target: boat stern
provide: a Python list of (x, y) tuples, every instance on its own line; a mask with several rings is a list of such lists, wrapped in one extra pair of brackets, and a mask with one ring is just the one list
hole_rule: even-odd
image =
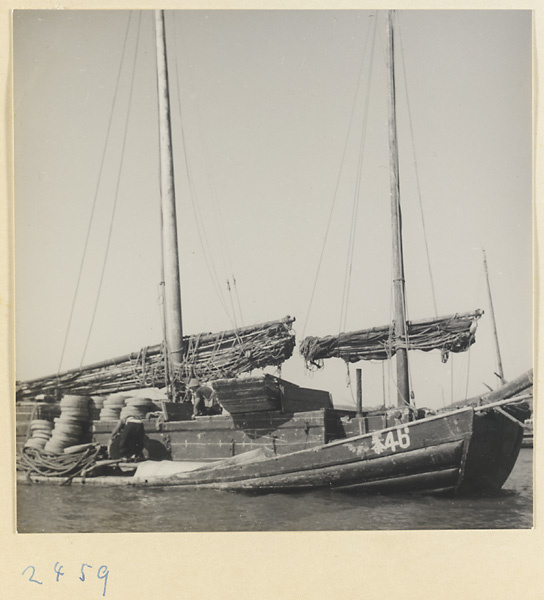
[(523, 425), (499, 406), (487, 409), (474, 411), (473, 426), (473, 433), (468, 446), (458, 489), (458, 493), (492, 493), (500, 490), (510, 475), (518, 457), (523, 437)]

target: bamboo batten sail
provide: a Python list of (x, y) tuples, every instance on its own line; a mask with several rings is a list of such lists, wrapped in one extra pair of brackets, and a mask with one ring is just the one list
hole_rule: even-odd
[[(183, 385), (192, 375), (205, 380), (234, 377), (242, 373), (269, 366), (279, 366), (292, 355), (295, 344), (295, 336), (291, 328), (294, 318), (286, 316), (284, 319), (222, 332), (201, 334), (184, 337), (185, 352), (182, 363), (174, 367), (172, 374), (173, 380)], [(54, 375), (17, 383), (17, 399), (28, 399), (40, 394), (54, 394), (60, 392), (104, 394), (147, 387), (165, 387), (165, 347), (161, 344), (143, 349), (138, 352)]]
[(321, 367), (323, 358), (339, 358), (352, 363), (362, 360), (385, 360), (394, 356), (399, 348), (427, 351), (438, 349), (442, 352), (444, 362), (450, 352), (464, 352), (474, 343), (477, 322), (484, 311), (477, 310), (470, 313), (458, 314), (430, 319), (407, 322), (407, 334), (405, 338), (395, 338), (394, 324), (331, 336), (321, 337), (305, 337), (300, 344), (300, 352), (308, 364)]

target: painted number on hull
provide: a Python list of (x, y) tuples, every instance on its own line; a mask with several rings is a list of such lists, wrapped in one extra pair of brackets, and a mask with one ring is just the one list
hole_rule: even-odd
[(395, 452), (398, 448), (405, 449), (410, 446), (410, 441), (409, 428), (405, 427), (402, 429), (398, 429), (387, 432), (384, 440), (381, 433), (376, 433), (372, 435), (372, 449), (377, 455), (388, 450)]

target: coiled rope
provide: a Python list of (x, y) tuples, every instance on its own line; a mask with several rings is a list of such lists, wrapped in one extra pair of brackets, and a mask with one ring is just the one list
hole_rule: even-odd
[(70, 477), (60, 485), (63, 485), (70, 482), (69, 481), (94, 465), (102, 447), (98, 444), (94, 444), (77, 453), (56, 455), (40, 451), (34, 448), (25, 447), (17, 460), (17, 469), (26, 472), (28, 481), (32, 481), (29, 476), (33, 473), (41, 476), (50, 477)]

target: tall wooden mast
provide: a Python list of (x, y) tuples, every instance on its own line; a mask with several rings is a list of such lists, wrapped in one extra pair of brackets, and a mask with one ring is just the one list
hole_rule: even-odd
[(484, 270), (486, 278), (488, 295), (492, 322), (498, 367), (498, 373), (496, 373), (502, 384), (506, 383), (504, 375), (497, 330), (496, 322), (493, 303), (490, 284), (489, 277), (488, 268), (485, 249), (482, 249), (483, 253)]
[(181, 299), (177, 228), (172, 143), (166, 43), (165, 36), (164, 10), (155, 10), (155, 17), (158, 95), (159, 103), (160, 168), (161, 194), (162, 233), (162, 249), (165, 304), (166, 341), (170, 363), (174, 365), (181, 363), (183, 355), (183, 337), (181, 311)]
[[(400, 193), (396, 109), (394, 51), (393, 11), (389, 11), (387, 21), (388, 67), (389, 111), (389, 141), (390, 163), (390, 186), (392, 234), (393, 274), (394, 324), (395, 339), (404, 341), (406, 337), (406, 321), (405, 288), (402, 236), (402, 225), (400, 201)], [(397, 406), (404, 406), (410, 403), (410, 394), (407, 351), (406, 347), (399, 347), (396, 353), (397, 383)]]

